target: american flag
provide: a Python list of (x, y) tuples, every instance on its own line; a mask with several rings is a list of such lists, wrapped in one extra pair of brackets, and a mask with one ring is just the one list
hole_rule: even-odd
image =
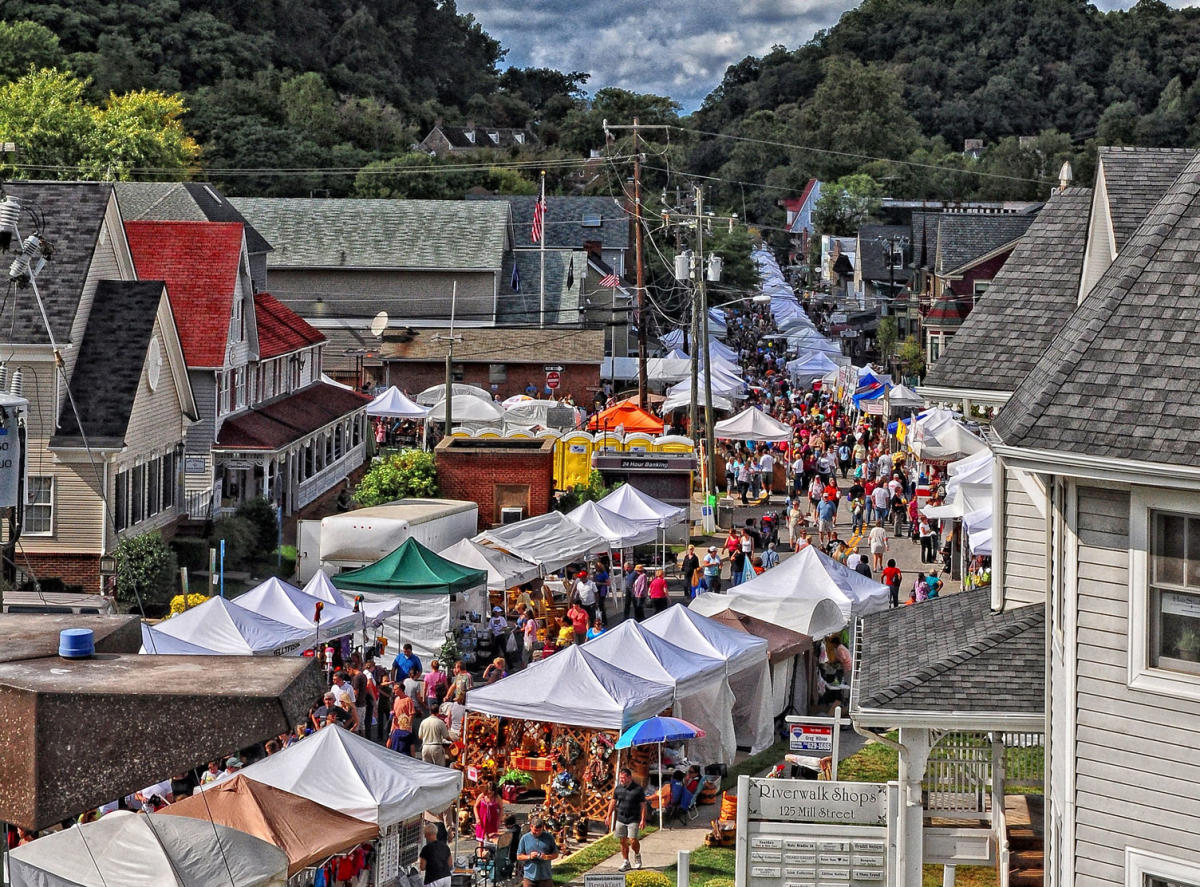
[(532, 242), (537, 243), (541, 242), (543, 235), (543, 228), (546, 205), (544, 197), (538, 200), (535, 205), (531, 233), (531, 238)]
[(601, 287), (609, 287), (614, 288), (620, 286), (620, 278), (614, 273), (610, 273), (601, 278), (598, 285)]

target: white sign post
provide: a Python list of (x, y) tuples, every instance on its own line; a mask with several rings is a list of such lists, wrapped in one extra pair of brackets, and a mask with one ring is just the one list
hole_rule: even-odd
[(897, 800), (896, 784), (779, 779), (759, 779), (743, 776), (738, 781), (735, 887), (820, 887), (833, 884), (843, 887), (895, 887), (896, 840), (892, 825), (896, 820)]

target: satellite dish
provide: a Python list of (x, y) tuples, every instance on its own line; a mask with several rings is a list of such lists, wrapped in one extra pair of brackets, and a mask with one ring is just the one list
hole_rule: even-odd
[(386, 331), (389, 321), (389, 317), (386, 311), (380, 311), (373, 319), (370, 326), (371, 333), (378, 338)]

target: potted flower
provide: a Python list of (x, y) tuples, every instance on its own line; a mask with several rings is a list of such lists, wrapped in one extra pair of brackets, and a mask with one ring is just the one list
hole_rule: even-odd
[(501, 795), (504, 800), (510, 802), (514, 801), (527, 785), (532, 782), (533, 777), (527, 772), (513, 768), (509, 768), (498, 778), (497, 783), (501, 790)]

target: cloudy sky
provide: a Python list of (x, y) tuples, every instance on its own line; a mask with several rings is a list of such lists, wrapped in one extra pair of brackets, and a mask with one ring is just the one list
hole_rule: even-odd
[[(652, 4), (646, 0), (457, 0), (458, 11), (472, 14), (509, 52), (503, 64), (584, 71), (590, 74), (589, 92), (608, 85), (673, 97), (691, 112), (720, 81), (727, 67), (749, 55), (762, 56), (776, 43), (792, 48), (809, 40), (817, 30), (833, 26), (844, 11), (858, 5), (858, 0), (656, 0)], [(1127, 8), (1133, 0), (1096, 0), (1101, 9)], [(1167, 0), (1173, 6), (1193, 5), (1200, 0)]]

